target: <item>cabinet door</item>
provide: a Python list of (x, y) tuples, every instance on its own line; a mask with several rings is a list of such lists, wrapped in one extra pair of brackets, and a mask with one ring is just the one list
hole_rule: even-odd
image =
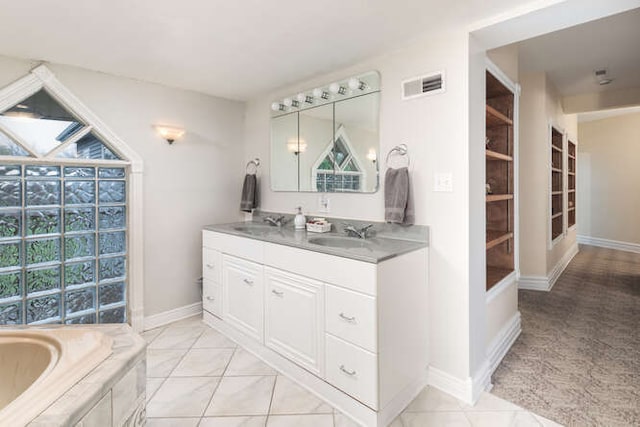
[(258, 341), (263, 342), (263, 334), (264, 298), (262, 274), (262, 266), (258, 264), (224, 254), (222, 262), (223, 304), (223, 316), (225, 321)]
[(219, 317), (223, 317), (222, 308), (222, 289), (220, 285), (213, 281), (205, 278), (203, 280), (203, 309)]
[(317, 281), (271, 268), (265, 267), (266, 294), (265, 299), (265, 344), (269, 347), (318, 376), (323, 377), (324, 373), (324, 347), (323, 343), (324, 311), (323, 284)]

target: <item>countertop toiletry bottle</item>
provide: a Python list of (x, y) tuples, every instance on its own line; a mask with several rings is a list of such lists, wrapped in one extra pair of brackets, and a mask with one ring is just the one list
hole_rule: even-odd
[(305, 228), (306, 220), (305, 216), (302, 213), (302, 209), (301, 207), (297, 207), (298, 212), (297, 213), (294, 219), (294, 223), (295, 229), (303, 229)]

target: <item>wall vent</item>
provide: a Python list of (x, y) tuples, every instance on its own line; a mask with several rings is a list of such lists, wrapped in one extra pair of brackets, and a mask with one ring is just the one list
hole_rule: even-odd
[(432, 73), (402, 81), (402, 99), (405, 100), (411, 99), (422, 96), (443, 93), (445, 90), (444, 71), (440, 71), (438, 72)]

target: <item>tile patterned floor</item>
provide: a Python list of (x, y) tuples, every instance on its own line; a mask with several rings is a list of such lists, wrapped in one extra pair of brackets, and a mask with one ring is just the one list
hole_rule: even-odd
[(551, 292), (519, 291), (519, 304), (522, 320), (522, 333), (492, 377), (494, 386), (492, 393), (568, 426), (640, 426), (640, 254), (618, 251), (590, 246), (581, 246), (580, 251), (556, 283)]
[[(142, 334), (148, 343), (147, 358), (147, 427), (357, 427), (354, 422), (264, 363), (215, 330), (207, 326), (199, 318), (194, 317)], [(556, 424), (485, 392), (477, 405), (472, 407), (428, 386), (391, 425), (391, 427), (467, 426), (490, 427), (515, 426), (550, 427)]]

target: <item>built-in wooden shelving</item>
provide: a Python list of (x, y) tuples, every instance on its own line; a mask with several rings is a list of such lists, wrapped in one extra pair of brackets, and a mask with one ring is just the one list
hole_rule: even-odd
[(514, 93), (487, 71), (486, 76), (486, 181), (487, 185), (486, 204), (486, 285), (487, 291), (514, 271), (514, 142)]
[(567, 145), (567, 167), (568, 171), (567, 182), (567, 227), (573, 227), (576, 223), (576, 175), (577, 145), (569, 139)]
[(564, 136), (562, 132), (554, 127), (551, 127), (551, 139), (550, 143), (551, 147), (551, 214), (550, 218), (551, 240), (553, 241), (563, 235), (564, 231), (564, 171)]

